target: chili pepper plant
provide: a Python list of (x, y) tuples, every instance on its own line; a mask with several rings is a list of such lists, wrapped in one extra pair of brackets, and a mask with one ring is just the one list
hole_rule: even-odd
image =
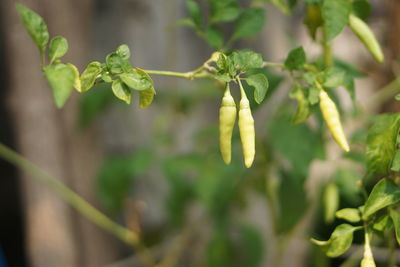
[[(186, 0), (187, 16), (178, 23), (193, 30), (199, 38), (215, 50), (205, 62), (199, 62), (198, 68), (185, 72), (143, 69), (131, 63), (129, 46), (121, 44), (101, 61), (89, 62), (84, 70), (78, 70), (73, 63), (62, 61), (69, 44), (63, 36), (50, 37), (45, 22), (37, 13), (20, 4), (16, 6), (24, 26), (39, 50), (41, 57), (41, 68), (51, 88), (56, 106), (62, 108), (74, 91), (82, 95), (83, 122), (87, 123), (93, 114), (84, 113), (92, 99), (103, 99), (105, 103), (113, 96), (129, 105), (133, 98), (138, 98), (139, 108), (152, 108), (151, 104), (158, 96), (157, 86), (151, 78), (159, 75), (188, 80), (193, 83), (206, 79), (211, 98), (220, 98), (215, 114), (218, 125), (207, 138), (208, 145), (203, 150), (158, 161), (171, 189), (166, 204), (172, 229), (180, 229), (188, 225), (186, 213), (190, 203), (200, 203), (207, 218), (199, 221), (212, 225), (201, 260), (186, 261), (186, 266), (261, 266), (266, 257), (272, 257), (273, 266), (282, 266), (284, 254), (290, 239), (298, 233), (300, 225), (308, 220), (309, 230), (304, 234), (309, 245), (308, 266), (329, 266), (330, 262), (366, 266), (396, 266), (395, 250), (400, 243), (399, 183), (400, 159), (399, 145), (400, 113), (371, 114), (365, 106), (357, 104), (355, 79), (365, 76), (357, 67), (336, 57), (332, 51), (332, 41), (347, 27), (359, 38), (360, 44), (378, 64), (384, 62), (384, 55), (375, 35), (368, 25), (368, 17), (371, 12), (371, 5), (368, 0), (252, 0), (244, 4), (236, 0)], [(257, 35), (263, 29), (265, 22), (265, 11), (271, 7), (289, 16), (295, 12), (301, 13), (310, 38), (321, 46), (321, 54), (311, 58), (302, 46), (294, 47), (281, 62), (271, 62), (263, 55), (250, 49), (236, 49), (237, 42)], [(6, 147), (0, 146), (0, 156), (25, 169), (32, 171), (35, 177), (40, 177), (81, 213), (97, 224), (140, 251), (144, 265), (153, 266), (160, 260), (160, 267), (164, 261), (153, 257), (150, 250), (145, 248), (146, 238), (106, 217), (64, 185), (52, 182), (52, 178)], [(129, 195), (129, 190), (123, 190), (134, 183), (129, 177), (146, 172), (156, 149), (155, 145), (127, 156), (106, 159), (99, 173), (98, 183), (100, 198), (109, 210), (120, 210), (124, 199)], [(338, 165), (335, 174), (314, 187), (317, 191), (311, 196), (305, 188), (310, 174), (310, 166), (315, 160), (327, 161), (325, 146), (336, 141), (342, 159), (352, 162), (351, 167)], [(235, 214), (250, 203), (246, 197), (251, 192), (261, 195), (269, 212), (272, 239), (264, 239), (263, 230), (248, 222), (240, 220)], [(253, 119), (253, 115), (274, 96), (283, 80), (290, 81), (292, 89), (268, 121)], [(341, 106), (337, 88), (345, 88), (353, 106), (353, 112), (345, 112)], [(384, 247), (389, 253), (386, 259), (374, 260), (375, 247)], [(382, 90), (393, 99), (397, 92), (390, 86)], [(362, 120), (357, 129), (345, 129), (353, 120)], [(195, 179), (185, 179), (189, 172), (196, 173)], [(382, 99), (380, 90), (371, 100)], [(279, 248), (270, 252), (269, 245)], [(164, 104), (168, 104), (169, 98), (163, 97)], [(195, 224), (194, 230), (203, 227)], [(255, 129), (264, 128), (259, 134)], [(121, 188), (116, 195), (114, 188)]]

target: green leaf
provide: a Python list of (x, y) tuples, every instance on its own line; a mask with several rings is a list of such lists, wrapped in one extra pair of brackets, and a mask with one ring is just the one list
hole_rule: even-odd
[(306, 62), (306, 57), (305, 52), (302, 46), (300, 46), (290, 51), (284, 63), (285, 67), (289, 70), (300, 70)]
[(367, 164), (369, 172), (373, 173), (382, 174), (387, 174), (389, 170), (391, 162), (395, 155), (396, 149), (396, 141), (400, 126), (400, 113), (395, 113), (393, 114), (386, 114), (380, 115), (375, 117), (374, 122), (371, 128), (369, 129), (367, 138), (366, 155)]
[(342, 70), (338, 68), (330, 68), (324, 71), (324, 73), (323, 78), (324, 76), (324, 87), (333, 88), (335, 88), (344, 85), (346, 77), (346, 73)]
[(152, 88), (150, 89), (144, 90), (139, 92), (139, 107), (141, 108), (145, 108), (151, 104), (154, 98), (155, 92), (156, 91)]
[(353, 240), (353, 235), (354, 231), (361, 229), (361, 227), (355, 227), (351, 225), (347, 224), (342, 224), (337, 226), (331, 235), (330, 239), (327, 241), (322, 241), (311, 239), (312, 242), (321, 247), (321, 249), (325, 252), (328, 257), (337, 257), (341, 255), (346, 252), (351, 245)]
[(80, 77), (81, 85), (81, 92), (84, 92), (90, 89), (94, 84), (98, 76), (101, 72), (102, 70), (101, 63), (96, 61), (89, 63), (85, 70), (83, 72)]
[(119, 46), (116, 50), (116, 54), (121, 58), (124, 60), (125, 60), (129, 59), (131, 55), (129, 47), (125, 44), (123, 44)]
[(44, 68), (45, 75), (52, 89), (54, 99), (57, 107), (60, 108), (63, 106), (69, 97), (73, 89), (75, 80), (75, 75), (76, 75), (74, 70), (71, 66), (63, 64), (57, 64), (55, 65), (49, 65)]
[(357, 17), (359, 17), (364, 20), (368, 18), (370, 16), (371, 12), (371, 4), (366, 0), (353, 0), (352, 3), (352, 8)]
[(60, 36), (56, 36), (51, 40), (49, 48), (49, 54), (50, 64), (54, 62), (54, 60), (58, 59), (65, 55), (68, 50), (68, 43), (66, 39), (64, 37)]
[(290, 98), (296, 99), (297, 101), (297, 109), (292, 121), (295, 125), (304, 121), (309, 117), (310, 113), (309, 102), (307, 98), (306, 98), (302, 89), (297, 87), (290, 93)]
[(316, 39), (316, 35), (317, 29), (323, 25), (323, 23), (321, 11), (320, 6), (315, 4), (307, 4), (306, 10), (306, 14), (304, 20), (304, 24), (306, 25), (310, 35), (314, 40)]
[(339, 194), (339, 190), (337, 186), (334, 182), (330, 182), (326, 187), (324, 191), (323, 196), (324, 214), (325, 222), (330, 223), (332, 223), (335, 217), (335, 214), (339, 206), (339, 199), (340, 201)]
[(377, 183), (372, 190), (365, 204), (362, 219), (366, 219), (373, 214), (379, 210), (383, 208), (393, 204), (400, 201), (400, 189), (391, 179), (384, 178)]
[(396, 236), (396, 241), (397, 239), (398, 244), (400, 244), (400, 213), (396, 210), (390, 209), (389, 214), (390, 212), (390, 216), (393, 222)]
[(202, 24), (202, 14), (201, 9), (198, 3), (194, 0), (186, 0), (186, 7), (190, 16), (194, 23), (197, 29), (200, 29)]
[(220, 0), (218, 1), (212, 1), (210, 2), (211, 6), (211, 23), (224, 22), (229, 22), (235, 20), (240, 14), (241, 9), (239, 7), (236, 1), (232, 0)]
[(114, 52), (107, 55), (106, 60), (106, 65), (108, 69), (111, 74), (116, 74), (124, 72), (129, 72), (132, 70), (132, 66), (131, 65), (127, 60), (122, 58), (120, 55), (115, 52)]
[(246, 10), (240, 15), (240, 16), (235, 25), (234, 32), (232, 38), (234, 40), (236, 40), (248, 37), (253, 35), (261, 31), (264, 25), (265, 19), (265, 13), (263, 9), (261, 8), (250, 8)]
[(103, 71), (101, 74), (101, 79), (106, 83), (111, 83), (113, 80), (112, 76), (107, 72)]
[(26, 29), (33, 40), (39, 49), (41, 54), (44, 54), (47, 44), (49, 40), (49, 35), (46, 24), (42, 18), (42, 17), (22, 4), (16, 4), (16, 7)]
[(338, 210), (335, 215), (336, 215), (337, 218), (346, 220), (353, 223), (359, 222), (361, 219), (360, 213), (358, 209), (350, 208), (343, 208), (345, 209)]
[(211, 26), (207, 28), (206, 33), (206, 39), (209, 45), (215, 48), (219, 48), (223, 46), (224, 42), (224, 38), (223, 34), (221, 30), (215, 26)]
[(348, 23), (349, 17), (352, 7), (350, 1), (346, 0), (324, 0), (322, 7), (322, 16), (326, 26), (327, 36), (327, 41), (331, 40), (339, 34), (340, 34), (343, 29)]
[(136, 68), (136, 71), (145, 78), (148, 82), (149, 86), (147, 89), (140, 91), (139, 92), (139, 107), (141, 108), (145, 108), (151, 104), (153, 100), (156, 93), (155, 89), (154, 88), (154, 83), (152, 79), (146, 72), (139, 68)]
[(381, 232), (389, 229), (393, 227), (393, 223), (391, 217), (387, 214), (380, 216), (374, 223), (372, 227), (373, 229), (377, 231), (381, 231)]
[(254, 93), (254, 97), (255, 101), (259, 104), (263, 101), (267, 92), (269, 84), (268, 81), (267, 77), (263, 74), (259, 73), (259, 74), (252, 75), (247, 78), (246, 77), (246, 82), (251, 86), (255, 88)]
[(310, 87), (308, 91), (308, 96), (307, 98), (310, 104), (313, 105), (317, 104), (319, 101), (319, 97), (320, 89), (316, 87)]
[(130, 104), (131, 100), (131, 92), (130, 88), (126, 85), (120, 80), (119, 79), (112, 82), (112, 90), (115, 96), (120, 99), (124, 101), (128, 104)]
[(139, 74), (136, 70), (130, 73), (124, 73), (120, 75), (121, 80), (129, 87), (138, 91), (146, 90), (152, 86), (152, 84), (148, 81), (146, 76)]
[(79, 73), (79, 71), (76, 66), (70, 63), (65, 64), (70, 67), (74, 72), (74, 83), (73, 87), (79, 92), (81, 92), (81, 83)]
[(261, 68), (263, 64), (263, 60), (262, 55), (251, 50), (244, 50), (235, 51), (227, 58), (227, 62), (228, 68), (231, 67), (232, 69), (231, 73), (232, 72), (236, 73), (236, 70), (239, 70), (243, 72), (246, 72), (251, 69), (257, 68)]

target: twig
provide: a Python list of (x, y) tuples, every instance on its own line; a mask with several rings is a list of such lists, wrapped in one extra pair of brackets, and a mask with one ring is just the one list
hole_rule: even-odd
[(145, 246), (140, 241), (139, 236), (135, 233), (113, 221), (89, 203), (58, 180), (54, 178), (44, 171), (17, 153), (0, 143), (0, 157), (14, 165), (25, 171), (51, 188), (62, 198), (84, 216), (91, 221), (103, 229), (109, 232), (125, 243), (135, 248), (141, 257), (141, 260), (144, 266), (155, 266), (155, 261)]

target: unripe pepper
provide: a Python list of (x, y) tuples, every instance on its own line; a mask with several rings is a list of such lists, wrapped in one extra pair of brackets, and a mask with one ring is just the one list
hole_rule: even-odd
[(345, 135), (340, 121), (340, 116), (338, 112), (337, 108), (335, 104), (324, 90), (321, 90), (319, 95), (320, 101), (320, 108), (324, 119), (327, 124), (330, 131), (332, 135), (335, 140), (344, 151), (348, 152), (350, 149)]
[(231, 141), (233, 128), (236, 120), (236, 114), (237, 112), (235, 103), (233, 98), (230, 93), (229, 83), (227, 83), (226, 88), (219, 112), (219, 133), (220, 149), (222, 157), (225, 163), (228, 164), (231, 162)]
[(353, 31), (363, 43), (368, 50), (375, 59), (379, 62), (383, 62), (384, 60), (384, 56), (382, 52), (381, 48), (374, 34), (370, 28), (363, 20), (352, 14), (350, 14), (349, 19), (349, 25)]
[(241, 92), (240, 108), (239, 113), (239, 120), (238, 122), (244, 157), (245, 165), (248, 168), (250, 168), (254, 160), (255, 152), (255, 137), (254, 120), (251, 114), (250, 105), (244, 90), (239, 78), (237, 80), (239, 84)]

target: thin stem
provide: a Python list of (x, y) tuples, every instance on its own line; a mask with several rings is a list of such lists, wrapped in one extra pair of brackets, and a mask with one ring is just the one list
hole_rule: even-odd
[(271, 67), (284, 68), (284, 64), (283, 63), (269, 62), (265, 61), (265, 63), (264, 61), (262, 67)]
[(192, 72), (178, 72), (170, 71), (152, 70), (144, 70), (146, 73), (156, 75), (167, 76), (174, 77), (183, 78), (191, 80), (197, 78), (211, 78), (213, 77), (210, 73), (202, 71), (200, 72), (196, 72), (196, 70)]
[(62, 198), (83, 215), (91, 221), (100, 227), (116, 236), (119, 239), (127, 244), (132, 246), (137, 249), (140, 256), (145, 266), (154, 266), (154, 261), (152, 257), (145, 247), (140, 242), (138, 235), (130, 230), (116, 223), (98, 210), (85, 200), (62, 183), (17, 153), (0, 143), (0, 157), (25, 171), (51, 188)]
[(326, 67), (331, 67), (333, 64), (332, 48), (330, 43), (328, 40), (328, 34), (326, 24), (323, 28), (323, 38), (322, 42), (323, 48), (323, 54), (324, 62)]
[(395, 267), (396, 265), (396, 248), (395, 241), (396, 243), (394, 230), (388, 232), (388, 244), (389, 250), (387, 264), (388, 267)]

